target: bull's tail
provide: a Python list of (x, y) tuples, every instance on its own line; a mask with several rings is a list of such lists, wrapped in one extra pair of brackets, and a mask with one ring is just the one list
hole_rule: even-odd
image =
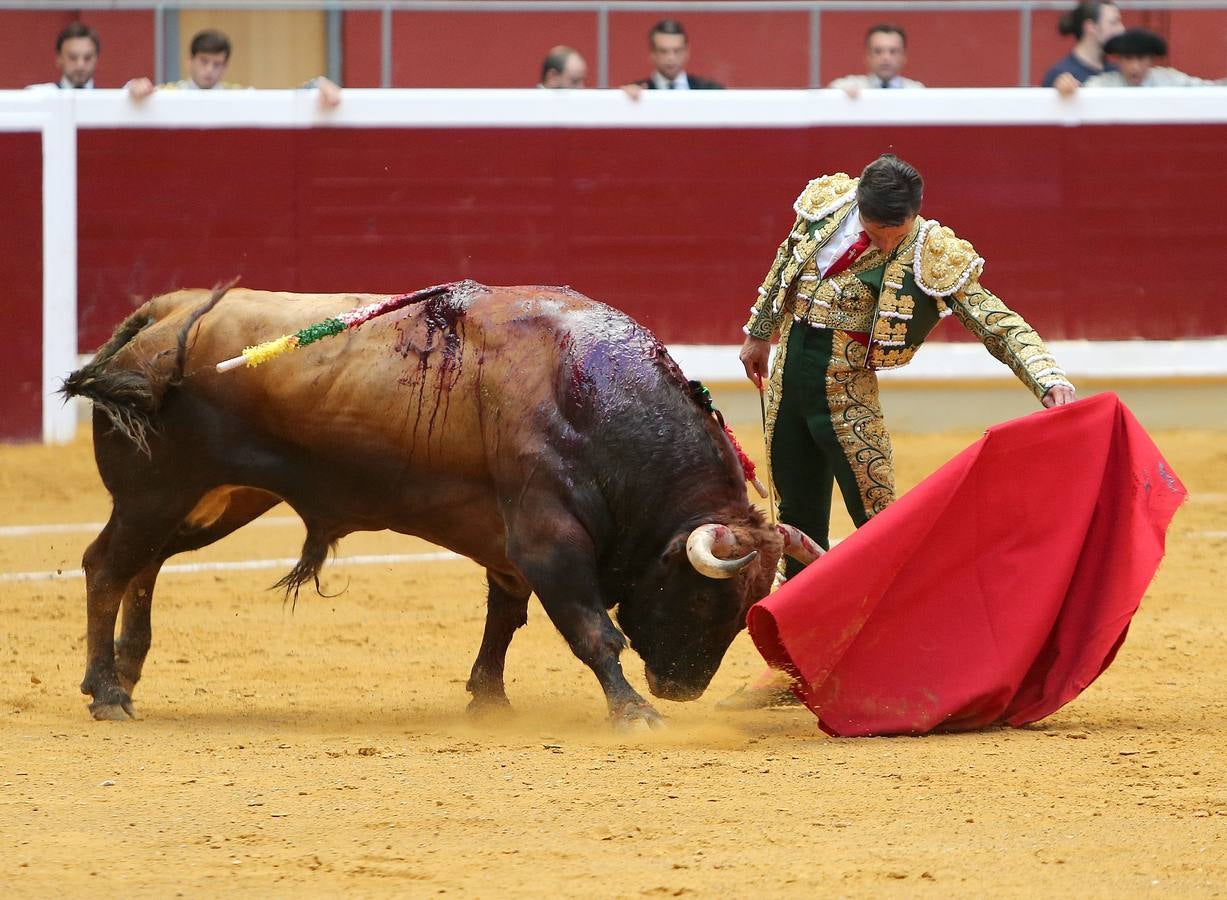
[(148, 455), (148, 434), (153, 429), (152, 418), (157, 409), (151, 382), (146, 374), (111, 365), (114, 356), (141, 331), (155, 321), (145, 307), (126, 318), (88, 364), (70, 374), (64, 380), (59, 392), (67, 398), (80, 397), (88, 399), (106, 414), (116, 429), (127, 437)]
[(336, 553), (337, 539), (331, 538), (305, 520), (307, 527), (307, 533), (299, 560), (292, 570), (273, 585), (270, 589), (284, 589), (286, 601), (292, 599), (295, 606), (301, 586), (313, 581), (317, 595), (324, 597), (335, 596), (323, 594), (320, 588), (319, 574), (328, 557)]
[[(115, 356), (142, 331), (156, 321), (147, 304), (124, 320), (88, 364), (68, 375), (59, 390), (66, 398), (85, 397), (106, 414), (115, 428), (127, 437), (146, 455), (150, 455), (149, 434), (156, 432), (155, 418), (163, 391), (155, 388), (150, 366), (145, 370), (133, 370), (115, 363)], [(193, 325), (206, 313), (238, 282), (234, 279), (227, 284), (216, 287), (207, 301), (189, 315), (178, 336), (175, 366), (166, 384), (175, 384), (182, 380), (189, 333)]]

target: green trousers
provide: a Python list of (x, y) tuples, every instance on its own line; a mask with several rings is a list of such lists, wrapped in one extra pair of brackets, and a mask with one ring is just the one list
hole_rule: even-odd
[[(770, 382), (771, 411), (768, 417), (768, 438), (772, 477), (779, 497), (779, 520), (799, 528), (828, 550), (833, 483), (838, 482), (848, 512), (857, 528), (895, 499), (891, 442), (882, 417), (876, 373), (864, 367), (866, 347), (840, 331), (793, 324), (785, 331)], [(803, 567), (793, 559), (786, 559), (785, 577), (792, 577)]]

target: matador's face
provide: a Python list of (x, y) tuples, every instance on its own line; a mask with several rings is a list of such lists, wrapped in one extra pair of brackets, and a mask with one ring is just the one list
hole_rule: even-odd
[(910, 233), (915, 222), (915, 216), (911, 216), (904, 223), (897, 225), (886, 225), (869, 221), (862, 218), (862, 225), (864, 230), (868, 235), (873, 246), (884, 253), (888, 254), (894, 251)]

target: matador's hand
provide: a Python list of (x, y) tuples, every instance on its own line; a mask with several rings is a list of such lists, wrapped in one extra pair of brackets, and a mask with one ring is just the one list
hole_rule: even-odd
[(761, 338), (747, 336), (740, 351), (739, 356), (748, 377), (761, 392), (762, 382), (768, 373), (770, 354), (770, 342)]
[(1060, 385), (1056, 385), (1048, 390), (1042, 398), (1043, 407), (1050, 408), (1071, 403), (1076, 399), (1075, 394), (1075, 390), (1071, 387)]

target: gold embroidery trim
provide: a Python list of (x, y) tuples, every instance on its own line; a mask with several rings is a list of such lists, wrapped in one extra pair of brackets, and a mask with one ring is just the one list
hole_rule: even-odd
[(810, 181), (794, 203), (794, 209), (800, 217), (814, 223), (836, 211), (840, 206), (850, 203), (855, 197), (855, 193), (859, 180), (839, 171), (831, 175), (821, 176)]
[[(793, 322), (792, 317), (785, 317), (780, 327), (780, 338), (767, 382), (767, 409), (764, 435), (766, 448), (768, 468), (768, 478), (772, 477), (772, 468), (771, 464), (773, 436), (779, 405), (782, 398), (782, 387), (784, 367), (786, 360), (789, 337)], [(772, 480), (772, 493), (776, 500), (775, 514), (778, 520), (779, 492)]]
[(882, 511), (895, 497), (892, 447), (881, 410), (877, 379), (873, 372), (865, 368), (867, 348), (838, 331), (833, 333), (832, 355), (825, 381), (828, 405), (835, 437), (856, 479), (862, 505), (870, 517)]
[(926, 223), (922, 242), (915, 254), (914, 271), (918, 285), (927, 293), (945, 296), (959, 289), (983, 266), (983, 260), (978, 257), (971, 243), (956, 236), (953, 230), (934, 221)]

